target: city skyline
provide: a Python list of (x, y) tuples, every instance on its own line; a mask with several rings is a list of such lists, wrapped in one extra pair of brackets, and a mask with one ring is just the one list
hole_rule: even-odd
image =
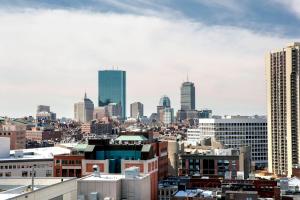
[[(197, 4), (200, 9), (208, 8), (213, 12), (217, 12), (219, 8), (224, 8), (228, 16), (223, 19), (213, 19), (206, 21), (207, 16), (193, 17), (191, 8), (182, 11), (177, 4), (167, 15), (159, 12), (152, 13), (154, 7), (147, 9), (145, 4), (132, 6), (127, 1), (121, 5), (128, 5), (126, 12), (116, 11), (117, 2), (105, 11), (95, 5), (95, 10), (86, 8), (78, 2), (69, 8), (58, 1), (48, 2), (42, 5), (38, 3), (17, 3), (13, 1), (6, 1), (0, 7), (1, 16), (0, 20), (1, 44), (0, 51), (2, 55), (0, 65), (1, 70), (0, 81), (1, 115), (15, 117), (34, 115), (36, 106), (40, 104), (50, 105), (53, 110), (60, 117), (64, 116), (69, 117), (73, 116), (73, 103), (81, 97), (83, 92), (87, 91), (93, 102), (97, 102), (97, 70), (109, 69), (115, 66), (127, 72), (127, 116), (129, 116), (129, 104), (138, 100), (144, 104), (145, 114), (149, 115), (154, 112), (159, 98), (165, 94), (170, 97), (174, 110), (178, 110), (180, 106), (180, 86), (185, 77), (186, 73), (190, 73), (190, 80), (196, 84), (196, 109), (207, 108), (212, 109), (214, 114), (239, 114), (243, 115), (266, 114), (266, 92), (264, 58), (265, 53), (275, 48), (281, 47), (292, 41), (299, 41), (299, 36), (283, 21), (288, 19), (291, 25), (299, 23), (299, 11), (289, 8), (287, 2), (281, 7), (281, 21), (271, 13), (263, 22), (259, 22), (264, 15), (251, 9), (241, 16), (240, 12), (243, 8), (243, 3), (238, 3), (234, 1), (225, 5), (216, 1), (207, 1)], [(227, 18), (240, 17), (248, 26), (242, 26), (238, 21), (232, 21), (232, 24), (223, 23)], [(269, 1), (262, 3), (278, 9), (281, 3), (277, 1)], [(278, 24), (276, 31), (271, 25), (274, 22)], [(247, 21), (247, 15), (256, 16)], [(135, 7), (140, 7), (141, 12), (137, 13)], [(164, 5), (157, 4), (160, 9)]]

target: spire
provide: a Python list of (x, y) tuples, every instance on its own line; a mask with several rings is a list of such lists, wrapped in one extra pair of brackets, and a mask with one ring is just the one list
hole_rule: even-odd
[(189, 78), (188, 73), (187, 71), (187, 82), (189, 82)]
[(84, 100), (85, 99), (87, 99), (87, 95), (85, 90)]

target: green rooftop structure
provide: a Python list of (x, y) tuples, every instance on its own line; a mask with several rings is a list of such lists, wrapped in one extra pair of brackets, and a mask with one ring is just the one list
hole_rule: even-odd
[(146, 136), (141, 135), (123, 135), (119, 136), (116, 140), (117, 141), (122, 141), (120, 142), (125, 141), (143, 141), (141, 142), (149, 140), (145, 137)]

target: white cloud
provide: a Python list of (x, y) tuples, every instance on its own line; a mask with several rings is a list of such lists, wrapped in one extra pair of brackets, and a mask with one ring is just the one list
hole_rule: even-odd
[(279, 4), (284, 6), (285, 7), (291, 12), (295, 14), (299, 19), (300, 17), (300, 0), (272, 0), (275, 2)]
[(208, 107), (221, 114), (232, 114), (236, 113), (245, 114), (265, 113), (264, 53), (271, 49), (284, 46), (288, 40), (273, 36), (256, 34), (247, 30), (237, 28), (216, 26), (212, 27), (197, 23), (193, 23), (183, 18), (175, 20), (133, 15), (108, 14), (53, 10), (40, 10), (20, 13), (9, 13), (1, 12), (0, 17), (0, 93), (0, 114), (15, 116), (23, 115), (27, 113), (34, 114), (37, 104), (48, 104), (52, 106), (52, 110), (57, 112), (59, 116), (73, 116), (73, 103), (79, 101), (83, 96), (85, 89), (96, 105), (97, 102), (97, 70), (116, 66), (127, 71), (127, 104), (137, 100), (145, 104), (146, 115), (154, 111), (160, 97), (164, 94), (170, 96), (173, 107), (179, 109), (179, 88), (188, 71), (191, 80), (195, 82), (196, 92), (197, 108)]

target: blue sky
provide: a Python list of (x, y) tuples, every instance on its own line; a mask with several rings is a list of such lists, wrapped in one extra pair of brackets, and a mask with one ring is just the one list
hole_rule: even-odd
[(22, 9), (26, 8), (43, 9), (55, 9), (84, 10), (94, 12), (100, 12), (127, 13), (139, 15), (154, 15), (174, 17), (180, 15), (194, 21), (199, 21), (208, 25), (233, 26), (245, 28), (256, 31), (279, 34), (290, 36), (295, 36), (300, 30), (300, 6), (296, 6), (300, 1), (298, 0), (267, 0), (263, 1), (259, 0), (177, 0), (71, 0), (46, 0), (42, 1), (30, 0), (1, 0), (1, 9)]
[(34, 114), (37, 104), (48, 104), (60, 116), (73, 117), (73, 103), (81, 100), (85, 90), (95, 104), (97, 100), (97, 70), (118, 67), (127, 71), (127, 113), (130, 102), (139, 101), (145, 104), (145, 114), (153, 113), (161, 95), (168, 95), (174, 108), (179, 109), (179, 88), (187, 73), (196, 86), (196, 107), (213, 109), (214, 114), (237, 114), (246, 115), (266, 113), (266, 103), (264, 65), (264, 54), (275, 48), (283, 48), (287, 42), (300, 40), (300, 0), (267, 0), (263, 1), (255, 0), (107, 0), (63, 0), (57, 1), (53, 0), (43, 1), (0, 0), (0, 77), (0, 115), (19, 116)]

